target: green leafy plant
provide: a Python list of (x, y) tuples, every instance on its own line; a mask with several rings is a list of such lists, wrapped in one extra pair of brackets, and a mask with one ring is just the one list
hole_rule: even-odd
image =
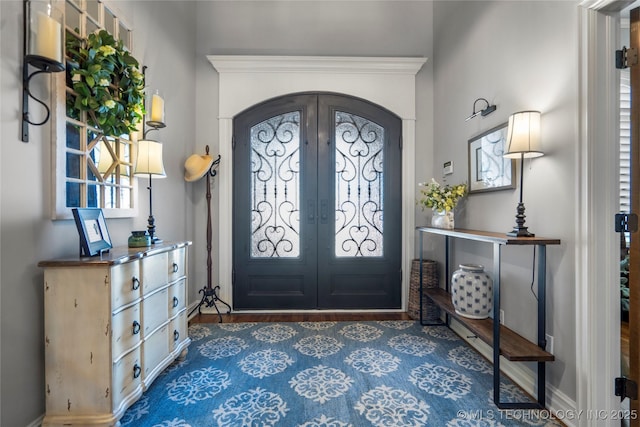
[(139, 64), (123, 45), (122, 40), (117, 40), (104, 29), (92, 34), (85, 40), (67, 36), (66, 48), (70, 61), (70, 71), (73, 89), (77, 94), (73, 103), (73, 109), (87, 112), (90, 124), (100, 129), (105, 135), (118, 136), (136, 131), (145, 114), (144, 105), (144, 75), (138, 70)]
[(467, 193), (467, 184), (449, 185), (442, 186), (433, 177), (430, 183), (419, 183), (419, 187), (425, 187), (420, 189), (421, 197), (418, 202), (423, 210), (426, 208), (430, 208), (440, 212), (447, 212), (453, 210), (457, 204)]

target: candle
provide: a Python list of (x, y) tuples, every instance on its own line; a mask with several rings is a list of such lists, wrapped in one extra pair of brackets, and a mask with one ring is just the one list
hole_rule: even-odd
[(151, 121), (156, 122), (164, 123), (164, 102), (162, 98), (157, 94), (152, 95), (151, 112)]
[(36, 18), (37, 22), (36, 27), (35, 39), (34, 54), (40, 56), (54, 60), (62, 64), (62, 51), (61, 28), (61, 24), (49, 16), (41, 12), (37, 12)]

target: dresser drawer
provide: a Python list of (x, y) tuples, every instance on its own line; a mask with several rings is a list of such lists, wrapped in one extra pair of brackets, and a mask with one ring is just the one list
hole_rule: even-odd
[(183, 278), (169, 287), (169, 318), (173, 317), (180, 311), (186, 307), (185, 295), (186, 280)]
[(111, 267), (110, 272), (110, 276), (112, 292), (112, 307), (114, 310), (139, 298), (141, 294), (140, 273), (140, 264), (138, 260), (129, 262)]
[(157, 328), (168, 320), (168, 288), (166, 288), (145, 297), (142, 301), (143, 336), (145, 339)]
[(141, 271), (142, 271), (141, 275), (143, 294), (147, 294), (160, 287), (167, 284), (169, 280), (168, 257), (167, 253), (161, 253), (141, 259), (142, 268)]
[(122, 400), (141, 387), (141, 376), (142, 372), (141, 353), (140, 347), (137, 347), (113, 363), (113, 407), (118, 408)]
[(172, 319), (169, 326), (169, 352), (173, 352), (178, 345), (187, 339), (188, 335), (187, 322), (187, 310), (185, 309), (180, 312), (178, 316)]
[(169, 323), (157, 330), (150, 336), (146, 338), (143, 344), (143, 355), (144, 377), (145, 382), (151, 380), (153, 380), (158, 373), (158, 367), (169, 355), (169, 341), (168, 339)]
[(117, 359), (120, 355), (138, 344), (141, 338), (141, 327), (140, 304), (135, 304), (114, 314), (112, 318), (112, 342), (114, 359)]
[(173, 281), (177, 279), (186, 275), (186, 250), (183, 246), (183, 248), (179, 248), (169, 252), (168, 257), (169, 277), (169, 281)]

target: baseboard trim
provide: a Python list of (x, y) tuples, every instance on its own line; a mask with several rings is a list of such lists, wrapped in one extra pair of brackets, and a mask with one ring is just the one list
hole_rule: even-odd
[(26, 427), (41, 427), (43, 419), (44, 419), (44, 414), (41, 415), (41, 416), (34, 421), (25, 426)]
[[(546, 383), (546, 408), (564, 424), (568, 427), (573, 427), (578, 425), (577, 412), (577, 404), (564, 393), (552, 385)], [(521, 362), (510, 362), (502, 357), (500, 364), (502, 373), (525, 390), (525, 391), (533, 396), (537, 395), (536, 375)], [(493, 355), (493, 350), (491, 346), (476, 338), (467, 338), (473, 335), (469, 330), (453, 319), (450, 325), (451, 329), (492, 363)]]
[[(318, 314), (329, 313), (402, 313), (407, 311), (403, 309), (330, 309), (326, 310), (322, 309), (305, 309), (303, 310), (233, 310), (231, 314), (290, 314), (309, 313), (313, 314), (318, 313)], [(209, 314), (217, 315), (215, 308), (203, 307), (200, 310), (202, 314)], [(196, 308), (199, 302), (200, 301), (190, 304), (189, 308), (189, 312)], [(188, 318), (190, 319), (196, 315), (197, 315), (197, 310)], [(221, 307), (225, 310), (221, 311), (224, 316), (226, 312), (226, 307)]]

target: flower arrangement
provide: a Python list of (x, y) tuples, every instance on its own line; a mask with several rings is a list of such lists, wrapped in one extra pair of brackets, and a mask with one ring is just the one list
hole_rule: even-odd
[(467, 184), (449, 185), (441, 186), (433, 177), (430, 183), (419, 183), (418, 185), (425, 188), (420, 189), (422, 196), (419, 201), (422, 209), (429, 208), (433, 209), (439, 212), (448, 212), (454, 209), (461, 198), (467, 194)]
[(123, 45), (122, 40), (117, 40), (104, 29), (90, 35), (84, 41), (75, 37), (67, 37), (66, 49), (71, 62), (69, 67), (76, 96), (72, 108), (81, 111), (88, 111), (89, 123), (100, 129), (105, 135), (116, 136), (136, 131), (138, 124), (144, 119), (144, 76), (138, 69), (139, 63)]

